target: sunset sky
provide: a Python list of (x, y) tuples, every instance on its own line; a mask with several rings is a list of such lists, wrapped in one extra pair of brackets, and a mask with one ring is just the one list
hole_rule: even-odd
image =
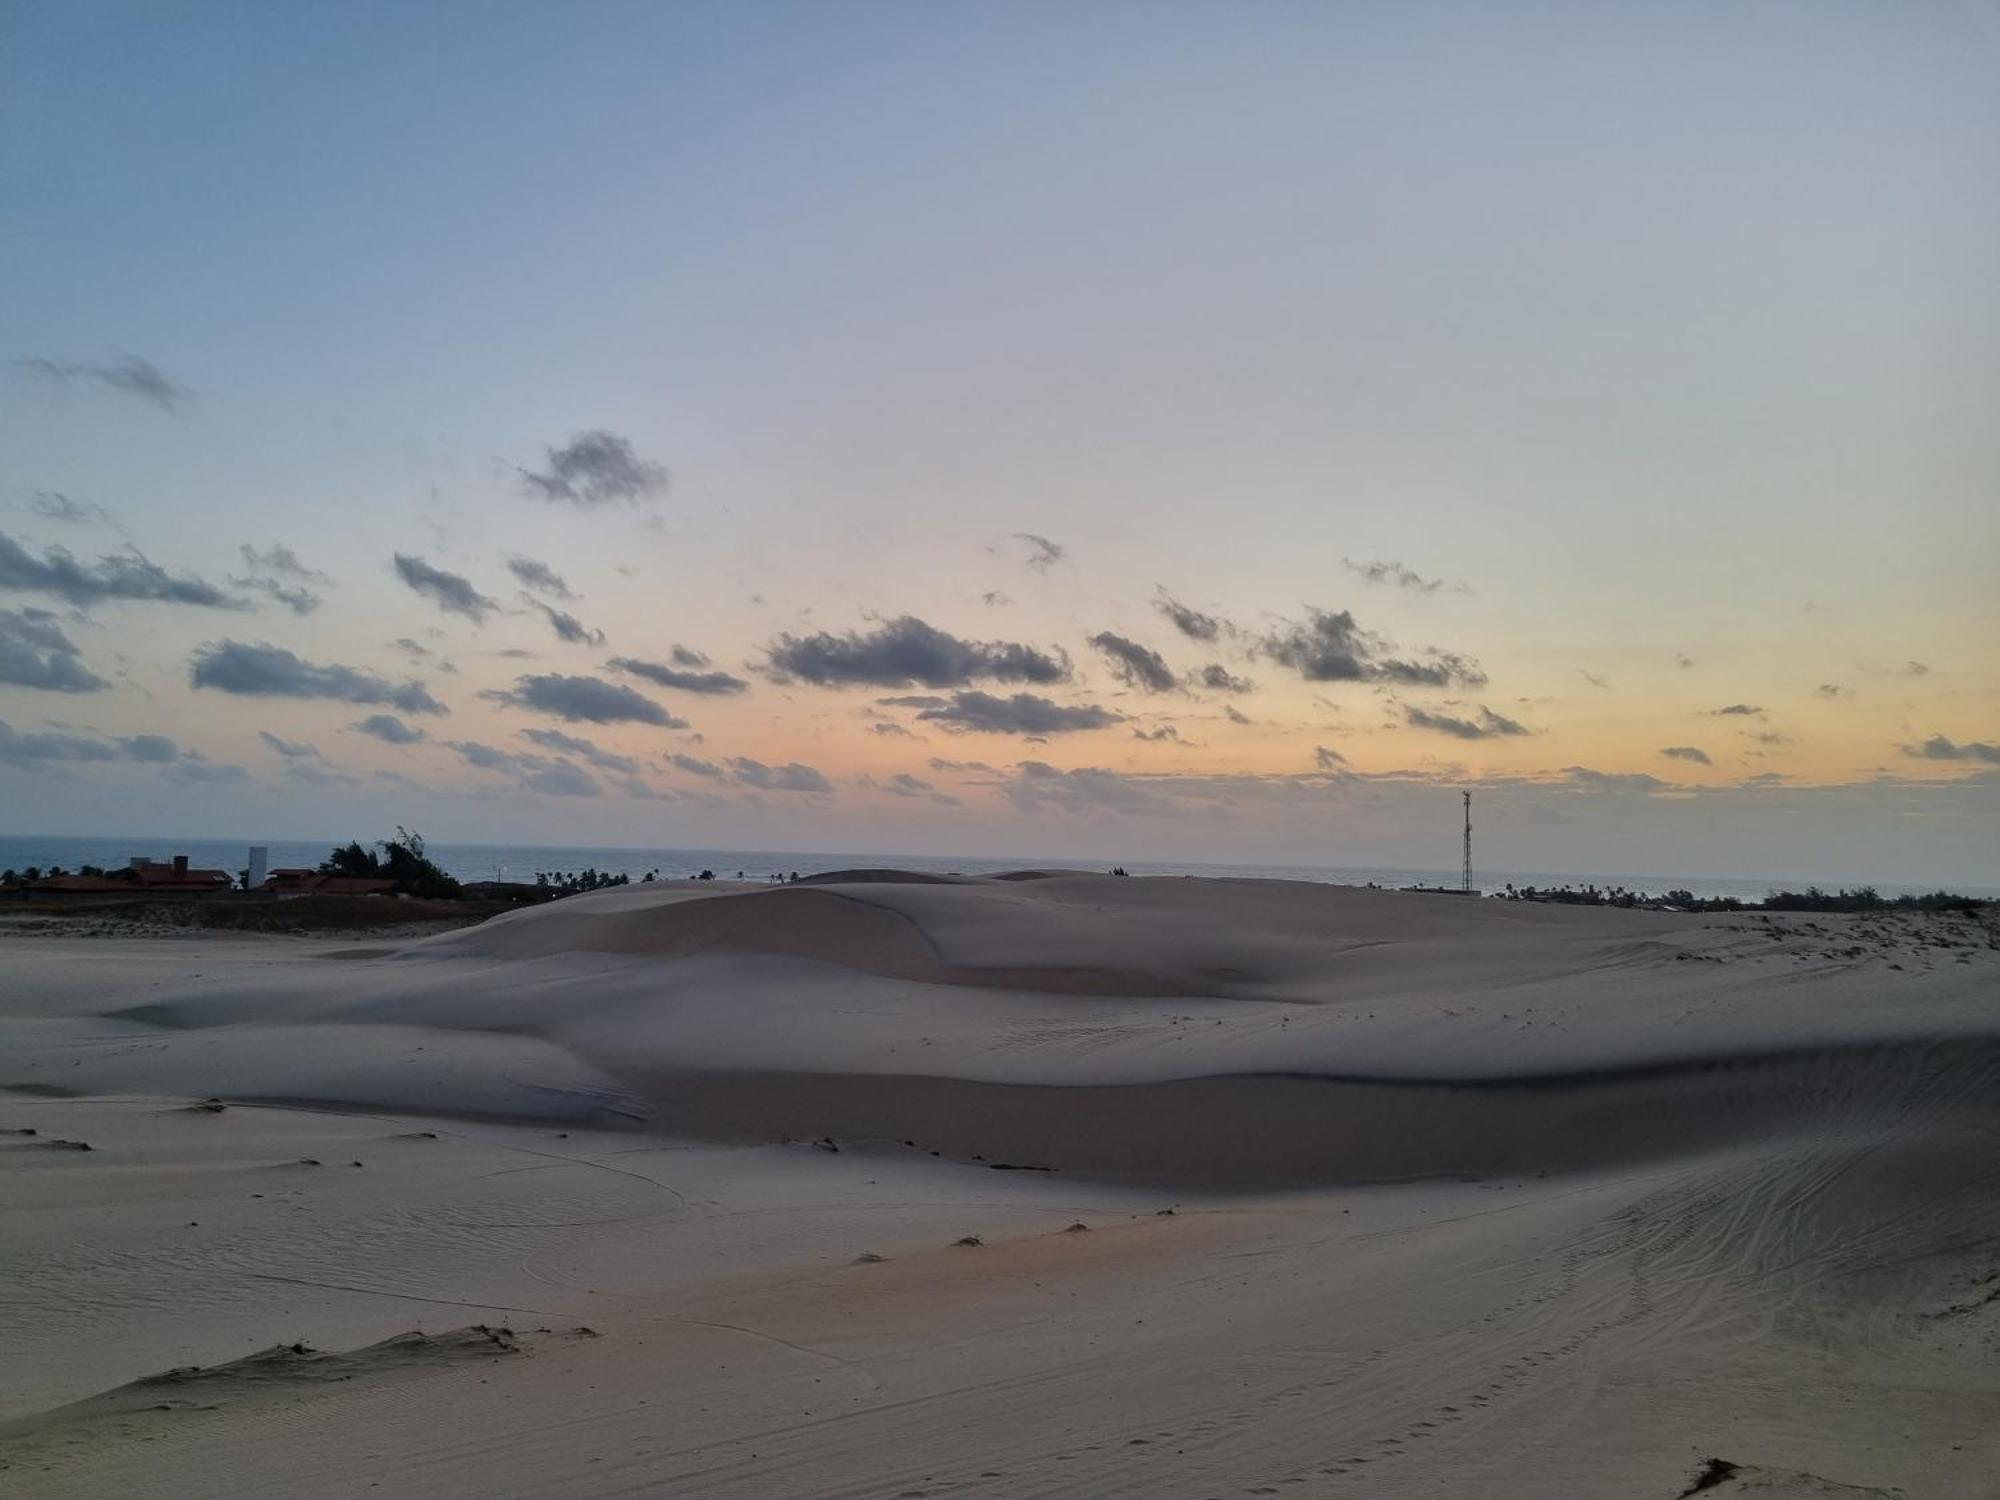
[(1484, 855), (1505, 868), (2000, 883), (2000, 11), (1990, 4), (1505, 4), (108, 5), (13, 2), (0, 24), (0, 832), (374, 838), (402, 822), (436, 839), (1439, 866), (1455, 863), (1459, 788), (1476, 791)]

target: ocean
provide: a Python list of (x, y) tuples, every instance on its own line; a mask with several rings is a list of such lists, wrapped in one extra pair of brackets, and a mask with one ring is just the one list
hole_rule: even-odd
[[(1106, 865), (1059, 857), (885, 854), (872, 852), (468, 844), (427, 842), (427, 853), (458, 879), (533, 881), (538, 873), (573, 874), (588, 869), (632, 878), (686, 879), (707, 868), (722, 878), (758, 879), (858, 867), (895, 867), (935, 873), (983, 874), (1030, 868), (1110, 868)], [(246, 864), (248, 844), (238, 840), (0, 835), (0, 871), (57, 866), (73, 871), (83, 864), (122, 868), (136, 855), (162, 860), (185, 853), (194, 867), (240, 871)], [(1836, 888), (1842, 881), (1810, 877), (1750, 879), (1662, 874), (1500, 870), (1475, 867), (1474, 884), (1488, 893), (1514, 886), (1594, 886), (1656, 893), (1684, 888), (1699, 896), (1759, 899), (1774, 889)], [(1304, 880), (1347, 885), (1457, 885), (1459, 869), (1244, 865), (1201, 862), (1124, 860), (1122, 866), (1132, 874)], [(273, 840), (268, 843), (270, 868), (317, 866), (332, 847), (328, 840)], [(1877, 882), (1883, 895), (1920, 894), (1923, 888)], [(2000, 888), (1954, 885), (1964, 894), (2000, 898)]]

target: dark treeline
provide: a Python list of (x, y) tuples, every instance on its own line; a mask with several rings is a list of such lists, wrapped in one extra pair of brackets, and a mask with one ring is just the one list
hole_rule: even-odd
[(461, 895), (461, 883), (427, 856), (422, 836), (398, 826), (395, 838), (379, 842), (380, 855), (356, 841), (334, 849), (318, 868), (320, 874), (393, 879), (398, 892), (424, 898), (452, 898)]
[(1882, 896), (1871, 886), (1829, 892), (1812, 885), (1802, 892), (1786, 891), (1771, 892), (1761, 901), (1747, 901), (1732, 897), (1699, 897), (1682, 888), (1654, 894), (1613, 887), (1517, 888), (1509, 883), (1501, 899), (1576, 905), (1666, 909), (1699, 912), (1769, 911), (1774, 912), (1854, 913), (1899, 911), (1974, 912), (1990, 904), (1981, 898), (1940, 891), (1919, 895)]

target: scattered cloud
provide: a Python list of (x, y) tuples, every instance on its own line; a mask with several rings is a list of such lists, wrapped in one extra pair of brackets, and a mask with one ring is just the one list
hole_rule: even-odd
[(762, 791), (810, 793), (831, 793), (833, 786), (824, 775), (814, 768), (795, 761), (782, 766), (773, 767), (747, 757), (738, 756), (729, 761), (730, 775), (740, 784)]
[(568, 601), (575, 597), (564, 579), (546, 563), (524, 556), (512, 556), (507, 559), (507, 567), (523, 588)]
[(894, 688), (917, 685), (936, 689), (964, 686), (976, 680), (1046, 684), (1068, 680), (1071, 671), (1068, 657), (1015, 642), (971, 642), (946, 633), (911, 615), (888, 620), (865, 635), (851, 631), (839, 636), (824, 631), (804, 638), (782, 633), (767, 649), (772, 673), (781, 680), (798, 680), (822, 687), (861, 685)]
[(547, 750), (577, 756), (600, 769), (628, 776), (636, 774), (639, 769), (638, 762), (629, 757), (606, 750), (591, 741), (548, 728), (529, 728), (521, 731), (523, 737)]
[(339, 664), (317, 665), (269, 642), (245, 643), (227, 639), (202, 645), (191, 657), (190, 682), (194, 688), (209, 688), (239, 696), (327, 699), (359, 704), (385, 704), (407, 713), (445, 714), (449, 710), (416, 681), (394, 684), (376, 674)]
[(529, 602), (545, 616), (558, 638), (567, 643), (597, 646), (604, 644), (605, 636), (603, 631), (587, 627), (574, 616), (539, 600), (530, 598)]
[[(1357, 563), (1343, 556), (1341, 566), (1371, 584), (1390, 584), (1402, 589), (1425, 594), (1435, 593), (1446, 585), (1442, 579), (1426, 579), (1399, 562), (1385, 561)], [(1459, 591), (1470, 592), (1461, 585)]]
[(1682, 669), (1692, 669), (1696, 664), (1692, 658), (1683, 653), (1677, 653), (1675, 658), (1677, 666)]
[(691, 774), (708, 779), (725, 779), (727, 774), (722, 767), (712, 762), (683, 753), (676, 752), (670, 758), (671, 764), (676, 767)]
[(1232, 705), (1224, 704), (1223, 710), (1226, 717), (1230, 722), (1240, 725), (1250, 725), (1253, 721), (1246, 715)]
[(1713, 763), (1709, 755), (1699, 747), (1689, 746), (1671, 746), (1662, 748), (1659, 753), (1664, 757), (1710, 767)]
[(348, 726), (353, 730), (392, 745), (407, 745), (424, 741), (427, 733), (421, 728), (409, 725), (394, 715), (377, 713)]
[(49, 612), (32, 608), (19, 611), (0, 609), (0, 684), (71, 693), (87, 693), (105, 689), (109, 684), (84, 666), (79, 651)]
[(1761, 716), (1765, 711), (1761, 706), (1742, 703), (1734, 703), (1711, 711), (1711, 716)]
[[(607, 663), (612, 668), (641, 678), (662, 687), (699, 694), (720, 696), (745, 692), (750, 684), (743, 679), (721, 671), (689, 671), (679, 667), (631, 657), (617, 657)], [(685, 657), (693, 658), (695, 665), (708, 666), (708, 659), (692, 652), (686, 652)], [(672, 656), (677, 661), (683, 657), (683, 648), (675, 647)]]
[(1590, 685), (1601, 690), (1611, 690), (1611, 685), (1607, 680), (1600, 676), (1584, 669), (1578, 669), (1579, 675)]
[(246, 576), (232, 576), (230, 581), (238, 587), (256, 589), (301, 616), (311, 614), (323, 603), (323, 597), (310, 584), (329, 586), (332, 581), (327, 575), (306, 567), (289, 547), (277, 545), (264, 553), (247, 544), (240, 546), (248, 571)]
[(1089, 637), (1088, 642), (1109, 660), (1113, 674), (1128, 685), (1148, 692), (1165, 693), (1177, 691), (1178, 683), (1174, 674), (1159, 653), (1131, 639), (1106, 631)]
[(1001, 787), (1002, 795), (1019, 810), (1033, 814), (1084, 814), (1107, 812), (1124, 815), (1155, 815), (1173, 811), (1174, 803), (1141, 781), (1107, 769), (1092, 767), (1062, 770), (1044, 762), (1029, 760), (1017, 765), (1014, 776)]
[(1221, 663), (1210, 663), (1201, 669), (1197, 679), (1201, 687), (1209, 690), (1235, 694), (1245, 694), (1255, 690), (1256, 684), (1249, 678), (1233, 674)]
[(1563, 771), (1571, 784), (1595, 790), (1629, 792), (1651, 792), (1667, 788), (1670, 784), (1654, 776), (1643, 773), (1609, 773), (1581, 766), (1569, 766)]
[(875, 734), (883, 736), (891, 736), (912, 737), (910, 731), (899, 723), (889, 720), (882, 720), (872, 724), (871, 728)]
[(938, 757), (932, 757), (928, 763), (931, 769), (941, 772), (957, 774), (973, 773), (992, 774), (995, 768), (983, 762), (975, 761), (961, 761)]
[(54, 594), (81, 608), (106, 600), (148, 601), (230, 609), (246, 607), (216, 587), (193, 575), (170, 574), (132, 547), (102, 556), (95, 564), (82, 564), (65, 548), (53, 545), (38, 559), (11, 537), (0, 532), (0, 589)]
[(1830, 683), (1821, 683), (1816, 690), (1817, 695), (1828, 698), (1836, 698), (1845, 695), (1848, 690), (1841, 685)]
[(174, 742), (163, 735), (143, 734), (109, 740), (61, 732), (19, 732), (0, 719), (0, 764), (20, 769), (37, 770), (64, 763), (129, 761), (151, 763), (176, 760), (180, 753)]
[(615, 503), (636, 503), (666, 491), (670, 478), (665, 467), (639, 458), (629, 440), (607, 431), (595, 430), (575, 434), (565, 446), (547, 448), (548, 464), (546, 471), (519, 470), (528, 493), (543, 499), (589, 507)]
[(28, 509), (39, 518), (66, 524), (88, 525), (93, 524), (115, 525), (108, 510), (94, 502), (78, 500), (59, 492), (35, 491), (28, 502)]
[(1206, 643), (1213, 643), (1226, 633), (1233, 633), (1233, 629), (1222, 619), (1195, 609), (1181, 602), (1162, 588), (1158, 588), (1153, 604), (1173, 625), (1183, 635), (1190, 639)]
[(1044, 536), (1032, 533), (1020, 532), (1012, 534), (1011, 540), (1021, 542), (1027, 550), (1026, 565), (1036, 572), (1046, 572), (1064, 557), (1066, 548)]
[(1534, 731), (1482, 705), (1479, 719), (1475, 721), (1442, 713), (1433, 713), (1412, 705), (1405, 705), (1405, 719), (1411, 726), (1431, 730), (1466, 740), (1529, 735)]
[(548, 795), (593, 798), (601, 796), (602, 788), (588, 772), (566, 760), (508, 751), (474, 741), (453, 741), (448, 746), (474, 767), (509, 774), (522, 790)]
[(1971, 761), (2000, 765), (2000, 744), (1985, 742), (1955, 742), (1940, 733), (1919, 744), (1904, 744), (1900, 748), (1904, 756), (1935, 761)]
[(464, 577), (437, 568), (420, 557), (399, 553), (394, 555), (393, 569), (406, 585), (419, 594), (429, 598), (444, 612), (461, 615), (479, 625), (499, 606), (496, 601), (482, 594)]
[(1260, 645), (1265, 654), (1311, 681), (1390, 682), (1413, 686), (1478, 688), (1488, 681), (1475, 662), (1457, 654), (1432, 651), (1421, 661), (1383, 656), (1394, 647), (1390, 641), (1360, 628), (1349, 611), (1331, 612), (1309, 608), (1306, 624), (1290, 624), (1266, 637)]
[(258, 730), (259, 738), (278, 755), (288, 760), (325, 760), (319, 748), (309, 743), (289, 741), (265, 730)]
[(1346, 757), (1336, 750), (1325, 746), (1316, 746), (1314, 753), (1315, 766), (1321, 772), (1334, 772), (1348, 764)]
[(93, 383), (109, 391), (141, 399), (170, 412), (176, 411), (191, 395), (190, 391), (171, 379), (144, 357), (121, 352), (116, 359), (106, 362), (83, 361), (33, 356), (16, 360), (18, 365), (40, 376), (67, 384), (79, 381)]
[(1124, 715), (1097, 705), (1064, 706), (1037, 695), (1020, 692), (1005, 699), (977, 690), (955, 692), (948, 703), (924, 708), (916, 716), (921, 721), (934, 722), (951, 731), (1042, 736), (1101, 728), (1123, 721)]
[(673, 729), (687, 728), (686, 722), (669, 714), (665, 709), (626, 686), (590, 676), (543, 674), (518, 677), (513, 690), (493, 690), (480, 694), (491, 701), (546, 714), (569, 721), (604, 724), (635, 722)]
[(686, 668), (697, 669), (708, 668), (711, 664), (710, 658), (701, 652), (677, 643), (670, 648), (669, 660), (673, 665)]
[(1146, 742), (1188, 745), (1193, 743), (1183, 739), (1175, 725), (1167, 724), (1151, 730), (1136, 727), (1131, 731), (1134, 738)]
[(170, 780), (190, 784), (225, 785), (242, 783), (252, 780), (249, 772), (239, 765), (202, 761), (184, 760), (173, 765), (165, 774)]
[(1926, 675), (1930, 672), (1929, 666), (1922, 662), (1914, 660), (1907, 660), (1902, 670), (1903, 675), (1918, 677)]

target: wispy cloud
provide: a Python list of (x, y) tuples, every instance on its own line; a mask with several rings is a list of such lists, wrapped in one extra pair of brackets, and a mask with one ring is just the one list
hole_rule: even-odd
[(674, 717), (658, 704), (623, 685), (590, 676), (543, 674), (518, 677), (514, 689), (487, 691), (480, 696), (499, 703), (550, 715), (567, 721), (606, 724), (630, 722), (677, 729), (687, 727), (686, 721)]
[(507, 567), (523, 588), (568, 601), (575, 597), (565, 579), (544, 562), (524, 556), (512, 556), (507, 561)]
[(1529, 735), (1534, 732), (1520, 723), (1481, 705), (1477, 721), (1446, 714), (1429, 712), (1413, 705), (1405, 705), (1405, 718), (1410, 725), (1467, 740)]
[(750, 758), (738, 756), (731, 759), (729, 763), (731, 777), (740, 784), (759, 790), (779, 792), (829, 793), (834, 789), (826, 777), (815, 768), (795, 761), (782, 766), (770, 766)]
[(1042, 736), (1091, 730), (1122, 722), (1126, 716), (1097, 705), (1060, 705), (1047, 698), (1020, 692), (1004, 699), (978, 690), (953, 692), (948, 702), (923, 708), (916, 717), (951, 731)]
[[(1343, 556), (1340, 566), (1371, 584), (1389, 584), (1398, 588), (1424, 594), (1434, 593), (1446, 586), (1443, 579), (1427, 579), (1400, 562), (1382, 561), (1358, 563)], [(1456, 591), (1470, 593), (1469, 589), (1460, 584)]]
[(317, 665), (269, 642), (245, 643), (227, 639), (198, 647), (191, 659), (190, 681), (193, 688), (207, 688), (239, 696), (334, 700), (360, 704), (385, 704), (407, 713), (443, 714), (449, 711), (419, 682), (392, 683), (373, 673), (339, 664)]
[(1159, 588), (1152, 605), (1173, 624), (1176, 630), (1189, 639), (1205, 643), (1213, 643), (1226, 633), (1233, 633), (1233, 627), (1217, 616), (1200, 611), (1181, 602), (1163, 588)]
[(1967, 761), (2000, 765), (2000, 745), (1988, 742), (1956, 742), (1941, 734), (1937, 734), (1919, 744), (1905, 744), (1899, 747), (1904, 755), (1914, 758), (1935, 761)]
[(636, 503), (666, 491), (670, 478), (664, 466), (640, 458), (628, 440), (609, 431), (595, 430), (575, 434), (565, 446), (547, 448), (548, 462), (545, 471), (519, 470), (528, 492), (542, 499), (591, 507), (615, 503)]
[(558, 638), (566, 643), (596, 646), (602, 645), (605, 640), (604, 632), (586, 626), (572, 614), (554, 607), (542, 601), (530, 598), (529, 603), (544, 615)]
[(349, 726), (353, 730), (392, 745), (408, 745), (423, 741), (427, 736), (423, 729), (410, 725), (391, 714), (376, 714), (363, 719)]
[(1659, 753), (1664, 757), (1705, 766), (1713, 765), (1711, 757), (1701, 748), (1692, 746), (1669, 746), (1661, 749)]
[[(612, 668), (641, 678), (662, 687), (704, 695), (724, 696), (745, 692), (749, 685), (745, 680), (721, 671), (690, 671), (679, 667), (631, 657), (616, 657), (607, 664)], [(699, 665), (707, 666), (707, 659), (697, 653), (686, 652)], [(682, 648), (676, 647), (672, 655), (678, 661), (683, 655)]]
[(145, 601), (230, 609), (243, 609), (245, 604), (196, 576), (170, 573), (133, 548), (105, 555), (93, 564), (84, 564), (65, 548), (53, 546), (38, 559), (12, 537), (0, 532), (0, 589), (53, 594), (83, 608), (108, 600)]
[(461, 615), (477, 624), (483, 623), (489, 614), (499, 607), (496, 601), (480, 593), (465, 577), (437, 568), (419, 556), (397, 553), (393, 560), (394, 570), (404, 583), (415, 592), (430, 599), (444, 612)]
[(889, 620), (865, 634), (850, 631), (838, 636), (827, 632), (801, 637), (783, 633), (767, 646), (771, 672), (778, 677), (825, 687), (853, 686), (946, 688), (964, 686), (976, 680), (1046, 684), (1068, 680), (1071, 668), (1066, 656), (1019, 643), (966, 641), (909, 615)]
[(169, 412), (177, 411), (193, 394), (185, 387), (171, 379), (149, 360), (137, 355), (121, 352), (116, 359), (108, 361), (90, 361), (32, 356), (16, 360), (19, 366), (45, 378), (67, 384), (82, 382), (96, 385), (105, 390), (143, 400)]
[(1388, 656), (1394, 644), (1358, 626), (1350, 611), (1333, 612), (1309, 608), (1305, 624), (1289, 624), (1265, 637), (1260, 647), (1266, 655), (1311, 681), (1390, 682), (1413, 686), (1478, 688), (1488, 681), (1475, 662), (1461, 655), (1432, 650), (1421, 660)]

